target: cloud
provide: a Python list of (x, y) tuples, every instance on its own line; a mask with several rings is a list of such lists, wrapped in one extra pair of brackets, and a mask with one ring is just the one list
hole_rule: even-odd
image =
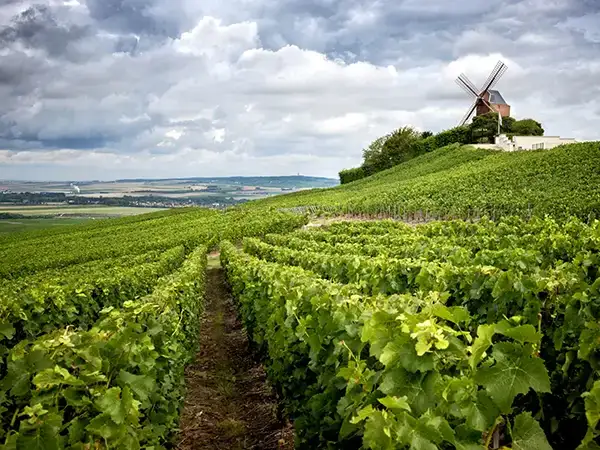
[(594, 99), (599, 97), (600, 55), (595, 26), (599, 12), (594, 3), (581, 0), (511, 0), (501, 3), (470, 0), (451, 7), (442, 1), (287, 0), (283, 1), (239, 0), (235, 2), (182, 0), (42, 0), (2, 3), (0, 17), (0, 177), (101, 178), (152, 176), (297, 173), (335, 176), (337, 170), (360, 163), (362, 148), (375, 138), (405, 124), (437, 131), (456, 125), (471, 101), (452, 80), (461, 71), (481, 85), (499, 58), (510, 67), (498, 86), (518, 117), (532, 116), (540, 120), (549, 134), (562, 134), (584, 139), (599, 139), (597, 124), (600, 114)]

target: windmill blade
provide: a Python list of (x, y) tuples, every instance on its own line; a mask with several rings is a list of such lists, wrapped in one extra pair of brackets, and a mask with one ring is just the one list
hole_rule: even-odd
[(464, 126), (472, 115), (476, 108), (478, 104), (480, 99), (477, 99), (472, 105), (469, 109), (467, 113), (463, 118), (459, 124), (459, 126)]
[(455, 81), (467, 94), (476, 98), (478, 97), (477, 93), (470, 88), (464, 81), (459, 78), (458, 77)]
[(483, 85), (481, 92), (485, 92), (485, 86), (487, 86), (493, 78), (497, 72), (498, 71), (500, 70), (503, 63), (500, 61), (498, 61), (488, 77), (487, 78)]
[(502, 75), (506, 72), (507, 66), (503, 63), (500, 60), (490, 75), (483, 86), (481, 92), (482, 94), (490, 89), (495, 86), (498, 81)]
[(490, 89), (494, 88), (497, 83), (499, 80), (504, 74), (508, 68), (506, 65), (503, 65), (503, 66), (498, 73), (494, 79), (492, 80), (491, 81), (487, 89), (489, 90)]
[(479, 92), (478, 92), (476, 87), (464, 73), (461, 73), (458, 78), (463, 85), (467, 88), (468, 88), (470, 92), (477, 96), (480, 96)]

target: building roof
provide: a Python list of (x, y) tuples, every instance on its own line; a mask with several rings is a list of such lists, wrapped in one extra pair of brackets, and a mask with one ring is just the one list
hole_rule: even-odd
[(490, 90), (488, 91), (489, 95), (489, 103), (494, 104), (507, 104), (503, 97), (502, 96), (499, 91), (495, 90)]

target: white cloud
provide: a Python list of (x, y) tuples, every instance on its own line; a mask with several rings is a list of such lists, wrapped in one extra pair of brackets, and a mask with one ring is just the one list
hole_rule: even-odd
[[(568, 10), (557, 1), (514, 0), (503, 9), (491, 2), (470, 1), (453, 8), (441, 1), (429, 2), (405, 1), (398, 4), (383, 0), (367, 4), (353, 0), (347, 4), (336, 0), (277, 3), (254, 0), (232, 5), (212, 0), (202, 4), (188, 0), (148, 0), (149, 9), (115, 12), (100, 0), (78, 5), (51, 0), (61, 15), (58, 29), (48, 20), (35, 25), (46, 34), (7, 42), (0, 54), (0, 149), (0, 177), (40, 176), (54, 173), (62, 177), (70, 170), (80, 176), (151, 176), (298, 173), (335, 176), (339, 169), (360, 163), (362, 148), (375, 138), (404, 125), (439, 131), (456, 125), (470, 102), (452, 80), (464, 71), (479, 86), (500, 58), (510, 67), (498, 86), (518, 117), (532, 116), (542, 121), (548, 133), (598, 139), (597, 123), (600, 113), (593, 100), (600, 94), (596, 81), (600, 76), (600, 56), (589, 49), (594, 38), (593, 15), (580, 12), (567, 19)], [(94, 3), (94, 11), (104, 19), (91, 16), (87, 8)], [(0, 24), (9, 20), (0, 13)], [(178, 24), (181, 33), (170, 32)]]
[(178, 140), (183, 136), (184, 132), (180, 130), (171, 130), (166, 133), (165, 132), (165, 136), (175, 140)]
[(563, 25), (567, 29), (571, 29), (581, 33), (589, 41), (596, 44), (600, 43), (600, 12), (597, 13), (573, 18), (568, 18)]

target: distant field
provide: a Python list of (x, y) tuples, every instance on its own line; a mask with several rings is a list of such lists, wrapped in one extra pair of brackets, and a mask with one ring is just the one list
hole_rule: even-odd
[[(33, 218), (20, 218), (0, 219), (0, 233), (15, 232), (82, 223), (89, 220), (113, 217), (131, 216), (164, 210), (160, 208), (113, 207), (107, 206), (79, 206), (57, 205), (25, 206), (0, 206), (0, 213), (7, 213), (25, 216), (30, 216)], [(47, 216), (47, 218), (41, 218), (38, 216)]]
[(38, 206), (30, 206), (26, 207), (20, 206), (0, 206), (0, 213), (7, 213), (33, 216), (46, 215), (50, 216), (65, 215), (83, 215), (93, 217), (120, 216), (128, 216), (148, 213), (162, 210), (165, 208), (149, 208), (127, 207), (97, 206), (91, 206), (42, 205)]
[(4, 233), (26, 231), (52, 227), (84, 223), (90, 220), (94, 220), (91, 218), (48, 218), (46, 219), (20, 219), (0, 220), (0, 234)]

